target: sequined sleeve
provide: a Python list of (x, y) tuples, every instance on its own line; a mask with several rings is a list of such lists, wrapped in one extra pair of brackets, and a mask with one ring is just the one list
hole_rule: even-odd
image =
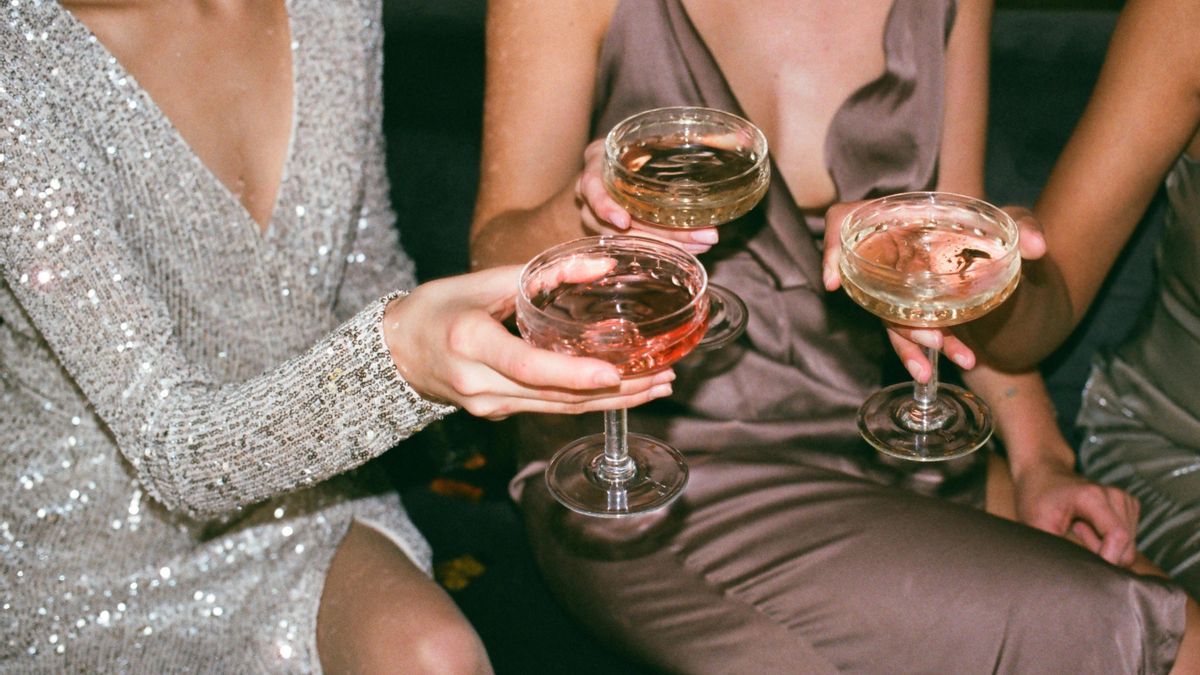
[[(0, 265), (5, 279), (31, 324), (39, 331), (105, 425), (149, 492), (166, 506), (196, 515), (219, 514), (360, 465), (451, 409), (422, 399), (399, 375), (382, 339), (381, 320), (386, 298), (371, 303), (307, 351), (248, 381), (219, 385), (204, 369), (189, 361), (174, 332), (166, 303), (143, 279), (144, 270), (113, 224), (117, 215), (65, 160), (35, 129), (0, 135)], [(93, 203), (82, 203), (81, 194), (95, 195)]]

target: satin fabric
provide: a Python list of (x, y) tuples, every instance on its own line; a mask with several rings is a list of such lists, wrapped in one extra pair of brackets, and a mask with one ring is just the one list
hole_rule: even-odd
[(1084, 432), (1080, 455), (1083, 472), (1098, 481), (1117, 485), (1135, 495), (1142, 504), (1138, 536), (1139, 548), (1195, 595), (1200, 592), (1200, 395), (1196, 394), (1200, 375), (1200, 243), (1200, 163), (1185, 156), (1178, 159), (1165, 184), (1170, 207), (1159, 246), (1157, 260), (1158, 288), (1156, 297), (1134, 336), (1112, 354), (1101, 354), (1097, 359), (1077, 418)]
[[(747, 335), (731, 348), (684, 359), (672, 399), (630, 411), (630, 428), (666, 439), (687, 454), (692, 474), (685, 496), (666, 512), (617, 521), (573, 515), (551, 500), (541, 476), (545, 458), (566, 441), (602, 429), (598, 416), (521, 419), (523, 470), (513, 482), (542, 572), (564, 605), (599, 636), (636, 659), (665, 671), (692, 673), (1102, 673), (1167, 672), (1183, 629), (1184, 596), (1177, 586), (1120, 572), (1073, 544), (981, 512), (985, 454), (935, 466), (883, 461), (860, 438), (854, 421), (858, 406), (881, 382), (884, 342), (879, 322), (839, 294), (826, 294), (820, 282), (821, 217), (802, 214), (776, 172), (764, 203), (746, 218), (721, 228), (722, 243), (703, 258), (713, 281), (735, 290), (751, 309)], [(885, 28), (886, 71), (851, 96), (837, 112), (826, 138), (827, 163), (842, 199), (933, 187), (943, 106), (943, 53), (955, 9), (951, 1), (897, 0)], [(678, 0), (620, 2), (603, 45), (596, 88), (595, 136), (635, 111), (669, 105), (703, 105), (742, 113), (720, 70)]]

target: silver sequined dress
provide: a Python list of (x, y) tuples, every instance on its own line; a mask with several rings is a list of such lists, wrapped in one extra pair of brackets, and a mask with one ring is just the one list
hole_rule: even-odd
[(301, 672), (319, 669), (313, 630), (324, 576), (335, 547), (354, 517), (373, 524), (428, 570), (429, 550), (392, 491), (347, 472), (450, 410), (423, 400), (400, 378), (381, 339), (382, 296), (413, 285), (413, 265), (400, 251), (388, 202), (381, 133), (381, 34), (379, 1), (289, 0), (295, 82), (293, 133), (279, 197), (266, 235), (190, 149), (149, 97), (80, 22), (49, 0), (8, 0), (0, 12), (0, 474), (0, 670), (27, 672)]

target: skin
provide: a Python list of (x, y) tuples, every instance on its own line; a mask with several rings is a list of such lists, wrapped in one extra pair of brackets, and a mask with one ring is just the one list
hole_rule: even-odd
[[(529, 0), (493, 0), (489, 4), (483, 152), (480, 189), (471, 234), (471, 262), (477, 268), (521, 261), (558, 242), (584, 235), (634, 229), (678, 242), (701, 253), (715, 241), (716, 229), (673, 233), (634, 221), (605, 192), (600, 180), (602, 148), (589, 134), (598, 53), (615, 1), (576, 0), (542, 3)], [(745, 12), (746, 4), (685, 0), (684, 5), (749, 117), (767, 133), (776, 167), (804, 211), (829, 212), (833, 234), (848, 205), (839, 204), (820, 149), (831, 117), (848, 94), (874, 77), (883, 66), (879, 35), (889, 2), (859, 2), (851, 22), (838, 2), (769, 0)], [(992, 405), (1013, 465), (995, 461), (989, 476), (989, 510), (1076, 541), (1113, 563), (1148, 571), (1132, 546), (1138, 502), (1121, 490), (1094, 485), (1075, 474), (1070, 449), (1058, 431), (1040, 376), (1033, 372), (1011, 373), (979, 366), (963, 376)], [(982, 196), (991, 4), (983, 1), (961, 1), (948, 47), (945, 114), (937, 190)], [(975, 366), (974, 354), (959, 337), (934, 332), (889, 331), (890, 338), (913, 375), (924, 382), (930, 374), (919, 343), (942, 349), (960, 366)], [(1189, 627), (1175, 672), (1196, 672), (1196, 605), (1188, 603)], [(1030, 259), (1046, 250), (1036, 222), (1023, 219), (1022, 254)], [(826, 267), (827, 288), (837, 288), (836, 267)], [(538, 134), (516, 133), (534, 119), (538, 120)], [(778, 16), (805, 16), (805, 20), (779, 25)]]
[(1132, 0), (1122, 11), (1095, 89), (1081, 119), (1059, 159), (1033, 212), (1045, 230), (1047, 254), (1033, 271), (1035, 283), (1023, 284), (1004, 314), (991, 321), (970, 327), (972, 340), (987, 359), (1004, 367), (1022, 367), (1044, 358), (1067, 337), (1088, 310), (1110, 268), (1129, 238), (1172, 164), (1181, 153), (1200, 158), (1200, 48), (1192, 30), (1200, 19), (1200, 6), (1180, 0)]
[[(169, 3), (145, 1), (95, 0), (62, 3), (75, 17), (85, 24), (147, 91), (203, 163), (224, 184), (265, 232), (275, 206), (292, 129), (293, 81), (288, 18), (283, 3), (228, 0), (195, 0)], [(669, 394), (673, 372), (665, 372), (623, 382), (611, 364), (535, 350), (499, 323), (512, 312), (519, 268), (510, 267), (442, 280), (422, 286), (387, 308), (381, 331), (398, 369), (419, 393), (495, 420), (522, 410), (567, 413), (638, 405), (652, 398)], [(488, 673), (492, 669), (479, 639), (449, 597), (384, 536), (355, 523), (341, 543), (327, 577), (318, 618), (318, 650), (327, 672)]]

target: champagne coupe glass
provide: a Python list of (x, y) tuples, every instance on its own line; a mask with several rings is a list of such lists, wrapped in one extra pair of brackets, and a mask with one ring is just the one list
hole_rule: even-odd
[[(1017, 226), (1011, 217), (991, 204), (965, 196), (941, 192), (913, 192), (888, 196), (864, 203), (848, 214), (841, 226), (840, 274), (850, 298), (888, 322), (915, 327), (945, 328), (980, 317), (1001, 304), (1017, 286), (1020, 276)], [(928, 383), (895, 384), (871, 395), (858, 411), (858, 427), (867, 441), (884, 454), (915, 461), (940, 461), (971, 453), (986, 442), (994, 429), (990, 411), (982, 400), (963, 388), (938, 382), (938, 350), (925, 348), (933, 370)]]
[[(766, 137), (754, 124), (734, 114), (710, 108), (689, 106), (652, 109), (633, 115), (614, 126), (605, 139), (604, 185), (612, 197), (636, 218), (666, 228), (695, 228), (717, 226), (742, 216), (759, 202), (769, 186), (770, 170)], [(727, 345), (743, 333), (747, 320), (747, 306), (730, 289), (709, 284), (710, 308), (709, 329), (696, 350), (705, 351)]]
[[(537, 347), (568, 354), (598, 358), (614, 364), (625, 378), (639, 376), (666, 368), (693, 349), (703, 336), (708, 320), (707, 272), (695, 257), (677, 246), (639, 236), (607, 236), (583, 238), (556, 245), (532, 259), (522, 271), (516, 309), (517, 325), (526, 340)], [(593, 516), (624, 517), (663, 508), (680, 495), (689, 475), (686, 462), (678, 450), (653, 437), (628, 432), (625, 409), (604, 411), (604, 433), (585, 436), (558, 450), (546, 469), (547, 484), (554, 497), (573, 511)]]

